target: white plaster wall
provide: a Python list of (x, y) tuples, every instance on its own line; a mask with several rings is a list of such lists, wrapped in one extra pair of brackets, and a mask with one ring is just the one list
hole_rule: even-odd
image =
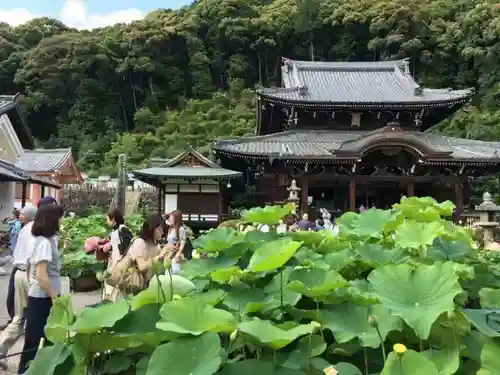
[(13, 208), (16, 206), (15, 201), (15, 182), (0, 182), (0, 220), (8, 216), (12, 213)]

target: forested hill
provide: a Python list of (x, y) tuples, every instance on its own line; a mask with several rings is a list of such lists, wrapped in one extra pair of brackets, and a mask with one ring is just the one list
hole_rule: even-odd
[(500, 114), (498, 110), (500, 66), (500, 6), (489, 1), (469, 0), (230, 0), (200, 0), (178, 11), (160, 10), (152, 12), (142, 21), (90, 31), (73, 30), (53, 19), (37, 19), (17, 27), (0, 24), (0, 93), (23, 93), (22, 106), (35, 137), (46, 147), (73, 147), (77, 153), (79, 165), (86, 170), (101, 171), (114, 166), (117, 153), (128, 152), (130, 163), (140, 165), (147, 156), (168, 157), (180, 151), (189, 143), (206, 151), (214, 138), (252, 133), (255, 124), (252, 88), (257, 84), (276, 85), (281, 57), (336, 61), (411, 58), (413, 72), (420, 83), (433, 87), (476, 87), (479, 93), (473, 104), (439, 127), (441, 131), (458, 136), (491, 140), (500, 138)]

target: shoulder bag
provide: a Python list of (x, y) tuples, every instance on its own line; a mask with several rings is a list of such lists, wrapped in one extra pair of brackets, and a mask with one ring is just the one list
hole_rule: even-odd
[(107, 284), (120, 290), (128, 294), (135, 294), (141, 291), (146, 287), (146, 283), (144, 275), (139, 270), (136, 263), (132, 258), (129, 253), (130, 248), (137, 239), (133, 238), (129, 247), (109, 273), (106, 279)]

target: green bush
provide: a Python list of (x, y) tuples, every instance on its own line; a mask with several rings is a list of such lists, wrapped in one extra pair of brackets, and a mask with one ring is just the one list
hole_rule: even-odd
[[(340, 375), (380, 374), (385, 375), (494, 375), (500, 368), (500, 289), (496, 258), (475, 248), (470, 231), (440, 218), (450, 216), (454, 207), (450, 202), (439, 203), (429, 198), (405, 198), (391, 210), (371, 209), (361, 214), (347, 213), (338, 220), (339, 233), (336, 237), (330, 231), (292, 233), (282, 236), (273, 233), (251, 232), (244, 234), (229, 228), (215, 229), (196, 239), (193, 244), (199, 253), (213, 255), (206, 259), (192, 260), (184, 264), (180, 275), (154, 277), (148, 289), (119, 303), (86, 308), (76, 316), (72, 313), (71, 297), (65, 296), (56, 301), (46, 328), (47, 338), (56, 345), (40, 349), (29, 374), (84, 374), (88, 371), (101, 374), (238, 375), (251, 374), (274, 375), (328, 374), (330, 366), (334, 366)], [(243, 213), (244, 221), (274, 224), (291, 208), (278, 206), (254, 209)]]

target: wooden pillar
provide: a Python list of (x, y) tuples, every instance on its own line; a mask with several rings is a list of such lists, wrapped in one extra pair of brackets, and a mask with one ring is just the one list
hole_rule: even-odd
[(308, 189), (308, 178), (307, 174), (302, 175), (301, 184), (301, 194), (300, 207), (300, 211), (303, 213), (301, 214), (308, 213), (308, 198), (309, 194)]
[(41, 191), (40, 198), (43, 198), (45, 195), (45, 185), (41, 185)]
[(224, 205), (224, 194), (225, 190), (224, 182), (219, 182), (219, 196), (218, 215), (218, 220), (220, 223), (223, 219), (223, 215), (225, 214)]
[(356, 183), (353, 177), (349, 182), (349, 188), (348, 192), (349, 200), (349, 210), (353, 212), (357, 211), (356, 210)]
[(24, 181), (22, 183), (22, 199), (21, 206), (23, 209), (26, 205), (27, 195), (27, 183), (28, 182)]
[(410, 197), (414, 196), (415, 195), (414, 190), (414, 183), (415, 182), (411, 181), (407, 184), (407, 196)]
[(456, 206), (455, 211), (455, 215), (458, 220), (461, 216), (464, 210), (463, 188), (462, 182), (463, 181), (459, 181), (455, 183), (455, 204)]
[(158, 198), (157, 196), (158, 206), (158, 213), (161, 215), (163, 215), (164, 208), (162, 203), (164, 199), (163, 187), (162, 185), (158, 185), (157, 188)]

